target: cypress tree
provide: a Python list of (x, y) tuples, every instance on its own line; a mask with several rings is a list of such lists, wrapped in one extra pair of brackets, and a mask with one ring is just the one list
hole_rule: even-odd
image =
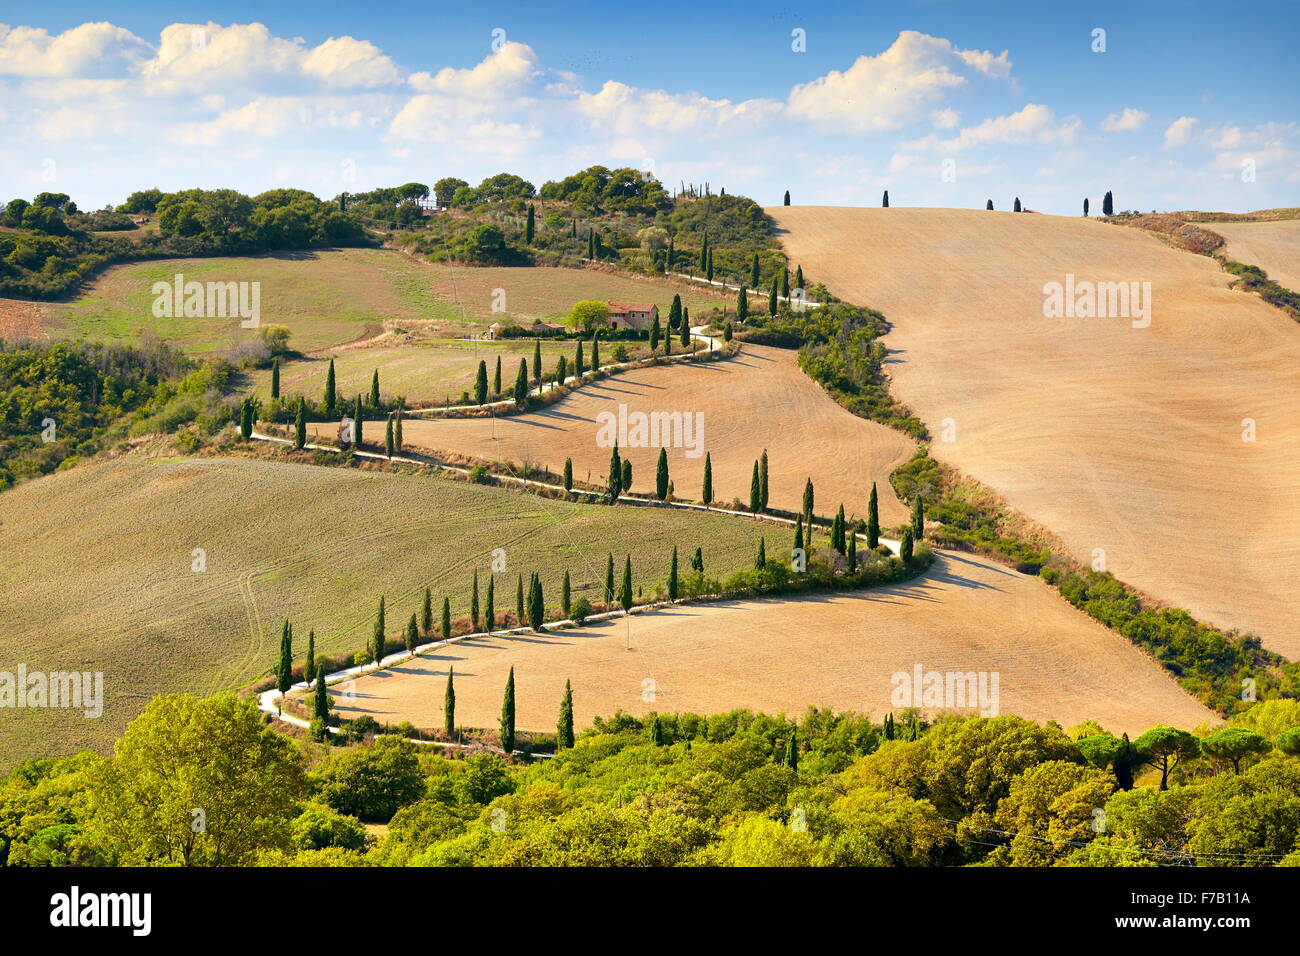
[(766, 449), (764, 449), (760, 459), (760, 504), (763, 511), (767, 510), (769, 498), (768, 465), (768, 454)]
[(986, 205), (986, 211), (994, 211), (994, 206), (992, 200), (988, 198)]
[(557, 384), (562, 385), (568, 376), (567, 369), (567, 357), (563, 355), (558, 357), (555, 378)]
[(879, 546), (880, 528), (878, 510), (878, 497), (876, 484), (873, 482), (870, 496), (867, 526), (868, 545), (873, 550)]
[(677, 547), (673, 546), (667, 586), (668, 598), (671, 601), (676, 601), (678, 597), (679, 584), (678, 579), (678, 554)]
[(786, 206), (790, 206), (790, 193), (787, 189), (784, 194), (783, 205)]
[(682, 303), (680, 294), (674, 294), (669, 314), (668, 326), (669, 330), (677, 331), (682, 318)]
[(385, 602), (385, 597), (381, 595), (378, 613), (372, 637), (372, 655), (376, 664), (383, 658), (386, 645)]
[(499, 354), (496, 358), (493, 385), (493, 395), (500, 396), (502, 389), (502, 364), (501, 357)]
[(277, 688), (282, 694), (287, 692), (292, 685), (292, 669), (293, 665), (292, 652), (292, 634), (290, 622), (286, 619), (283, 624), (279, 663), (277, 669)]
[(633, 601), (632, 568), (630, 558), (630, 553), (625, 557), (625, 564), (620, 592), (620, 603), (627, 614), (629, 612)]
[(704, 571), (704, 562), (702, 556), (702, 548), (697, 547), (693, 556), (691, 566), (693, 571), (703, 573)]
[(514, 752), (515, 736), (515, 684), (513, 667), (511, 666), (504, 694), (500, 724), (500, 735), (502, 748), (508, 756)]
[(1013, 212), (1018, 213), (1022, 211), (1021, 203), (1019, 197), (1015, 197), (1013, 207)]
[(665, 335), (665, 356), (671, 355), (672, 351), (672, 335)]
[(666, 267), (667, 271), (673, 271), (675, 267), (675, 237), (670, 236), (666, 257)]
[(738, 293), (737, 306), (737, 317), (739, 322), (744, 323), (748, 315), (748, 294), (747, 287), (742, 284)]
[(659, 342), (661, 335), (661, 330), (660, 321), (656, 315), (650, 333), (650, 346), (652, 353), (657, 351)]
[(479, 630), (480, 614), (479, 589), (479, 579), (477, 569), (472, 576), (471, 615), (470, 613), (472, 629), (475, 633)]
[(533, 368), (533, 376), (535, 385), (540, 387), (541, 383), (542, 369), (542, 362), (540, 346), (540, 337), (536, 337), (534, 343)]
[(295, 418), (295, 433), (294, 446), (297, 450), (301, 450), (305, 447), (306, 439), (305, 400), (300, 397)]
[(1083, 204), (1083, 216), (1086, 217), (1089, 215), (1089, 199), (1085, 197)]
[(607, 483), (607, 498), (611, 503), (617, 500), (622, 488), (622, 468), (617, 443), (611, 453), (609, 472)]
[(851, 572), (856, 572), (858, 566), (857, 555), (857, 536), (856, 532), (851, 532), (848, 536), (848, 570)]
[(762, 511), (761, 494), (761, 488), (759, 468), (759, 462), (756, 460), (753, 465), (751, 483), (749, 504), (751, 512), (756, 514)]
[(607, 558), (607, 565), (605, 577), (605, 599), (604, 603), (608, 606), (613, 604), (614, 596), (614, 566), (611, 552)]
[(370, 394), (370, 407), (378, 409), (380, 406), (380, 400), (379, 377), (378, 369), (375, 369), (373, 373)]
[(889, 199), (888, 190), (885, 190), (883, 194), (882, 201), (882, 208), (889, 208)]
[(812, 518), (814, 507), (814, 489), (810, 476), (806, 481), (803, 497), (803, 507), (805, 518), (805, 523), (807, 530), (810, 541), (813, 527)]
[(566, 568), (563, 579), (562, 584), (561, 606), (565, 619), (569, 619), (571, 612), (571, 589), (570, 574)]
[(250, 440), (253, 432), (255, 418), (253, 402), (251, 398), (245, 398), (241, 408), (240, 435), (245, 440)]
[(773, 277), (769, 294), (768, 308), (770, 316), (776, 316), (778, 312), (778, 281), (775, 275)]
[(270, 394), (273, 399), (280, 397), (280, 361), (277, 357), (273, 362), (271, 373)]
[(557, 750), (571, 749), (574, 745), (574, 723), (573, 700), (571, 682), (566, 679), (566, 689), (561, 703), (559, 719), (557, 725)]
[(517, 577), (516, 600), (516, 626), (522, 627), (525, 623), (526, 618), (525, 614), (524, 591), (521, 572)]
[(406, 635), (406, 645), (408, 652), (413, 654), (418, 644), (419, 633), (416, 614), (412, 613), (408, 623)]
[(386, 419), (385, 446), (386, 456), (391, 459), (394, 453), (394, 427), (393, 416), (390, 412)]
[(714, 259), (713, 250), (710, 248), (708, 252), (706, 275), (709, 282), (712, 283), (714, 279)]
[(361, 447), (364, 439), (363, 432), (363, 408), (361, 395), (359, 393), (356, 398), (353, 431), (353, 446), (357, 448)]
[(788, 266), (784, 267), (782, 272), (780, 293), (782, 298), (789, 299), (790, 292), (789, 281), (789, 273)]
[(525, 231), (525, 242), (531, 245), (533, 241), (535, 232), (535, 210), (533, 205), (529, 203)]
[[(328, 727), (330, 718), (331, 706), (330, 698), (326, 685), (326, 673), (322, 670), (317, 674), (315, 684), (313, 715), (315, 719), (320, 721), (322, 728)], [(328, 731), (324, 731), (325, 736), (320, 739), (328, 739)]]
[(589, 229), (588, 240), (587, 258), (593, 260), (596, 258), (596, 249), (595, 244), (594, 231)]
[(563, 486), (566, 493), (572, 492), (573, 485), (572, 462), (571, 458), (566, 458), (563, 471)]
[(920, 494), (917, 492), (914, 499), (911, 518), (911, 526), (914, 539), (918, 541), (924, 537), (924, 504)]
[(486, 630), (490, 633), (494, 631), (496, 626), (494, 592), (494, 578), (490, 576), (486, 594), (484, 611)]
[(833, 521), (831, 534), (832, 542), (832, 549), (842, 554), (846, 552), (845, 518), (843, 505), (841, 504)]
[(326, 415), (331, 417), (337, 412), (337, 407), (336, 403), (337, 399), (336, 391), (334, 359), (330, 358), (329, 364), (327, 372), (324, 396), (324, 407)]
[(796, 518), (794, 545), (794, 549), (799, 550), (804, 549), (804, 540), (802, 514), (800, 513)]
[(576, 218), (571, 221), (571, 238), (577, 238)]
[(309, 638), (304, 670), (304, 679), (309, 683), (314, 680), (316, 671), (315, 664), (314, 630), (309, 631)]
[(804, 277), (801, 265), (796, 268), (796, 278), (795, 287), (798, 289), (804, 289)]
[(680, 343), (684, 348), (688, 348), (690, 344), (691, 334), (689, 322), (689, 313), (687, 308), (683, 307), (680, 331)]
[(629, 459), (623, 459), (622, 462), (621, 488), (624, 493), (630, 491), (632, 484), (633, 467)]
[(441, 631), (443, 639), (450, 639), (452, 636), (452, 628), (449, 599), (450, 598), (444, 597), (441, 619)]
[(425, 635), (431, 635), (433, 628), (433, 621), (431, 591), (428, 587), (425, 587), (422, 610), (422, 633)]
[(593, 332), (591, 344), (591, 365), (592, 371), (599, 371), (600, 367), (599, 338), (599, 331)]
[(708, 504), (712, 502), (713, 498), (713, 488), (711, 458), (711, 453), (706, 453), (706, 460), (704, 466), (704, 472), (702, 494), (703, 503)]
[(667, 741), (662, 722), (660, 717), (656, 714), (653, 719), (649, 731), (649, 737), (653, 746), (658, 747), (665, 746)]
[(900, 544), (900, 556), (904, 563), (908, 563), (912, 560), (914, 552), (914, 545), (912, 529), (909, 526), (904, 529)]
[(475, 387), (475, 399), (477, 404), (481, 405), (486, 403), (488, 395), (488, 379), (486, 363), (484, 360), (480, 360), (476, 376)]
[(661, 448), (657, 466), (656, 483), (656, 493), (658, 498), (662, 501), (666, 501), (668, 497), (669, 485), (669, 469), (666, 448)]
[(394, 425), (394, 443), (396, 451), (400, 454), (403, 448), (403, 435), (402, 424), (404, 412), (403, 406), (400, 403), (393, 415)]
[(529, 624), (535, 632), (541, 630), (545, 617), (545, 606), (542, 586), (540, 582), (540, 576), (534, 571), (532, 578), (529, 601)]
[(755, 568), (762, 571), (766, 566), (765, 538), (761, 536), (755, 563)]
[(786, 744), (784, 764), (793, 771), (798, 772), (798, 760), (797, 729), (792, 728), (790, 736)]
[(574, 373), (580, 383), (585, 373), (583, 349), (583, 344), (581, 340), (577, 341), (574, 369)]
[(528, 390), (528, 379), (527, 364), (526, 360), (521, 358), (517, 377), (514, 389), (514, 401), (520, 407), (524, 406), (527, 400)]
[(454, 666), (449, 666), (447, 681), (444, 698), (444, 732), (449, 740), (455, 740), (455, 710), (456, 702), (454, 686)]
[(1113, 199), (1112, 192), (1108, 189), (1103, 198), (1103, 205), (1102, 210), (1104, 216), (1111, 216), (1113, 213)]
[(886, 740), (894, 740), (894, 730), (892, 714), (887, 714), (882, 727), (883, 735)]
[(758, 254), (755, 252), (752, 258), (750, 274), (750, 286), (756, 288), (760, 285), (760, 266)]

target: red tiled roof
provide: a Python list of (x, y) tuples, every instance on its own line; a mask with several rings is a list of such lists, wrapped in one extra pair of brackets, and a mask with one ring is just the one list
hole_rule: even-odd
[(638, 312), (643, 312), (650, 313), (657, 307), (652, 303), (640, 303), (620, 302), (608, 301), (611, 312), (617, 313)]

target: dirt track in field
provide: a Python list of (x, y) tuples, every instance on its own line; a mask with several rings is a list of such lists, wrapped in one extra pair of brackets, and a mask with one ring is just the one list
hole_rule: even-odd
[[(830, 516), (842, 502), (849, 516), (866, 514), (872, 480), (878, 485), (882, 523), (903, 522), (908, 512), (895, 496), (887, 476), (915, 450), (911, 440), (892, 429), (857, 417), (835, 404), (816, 383), (799, 371), (792, 351), (746, 344), (738, 357), (722, 361), (646, 368), (621, 374), (588, 385), (543, 411), (497, 419), (406, 420), (403, 439), (412, 446), (453, 452), (487, 459), (547, 465), (558, 475), (566, 457), (572, 457), (575, 479), (603, 485), (608, 472), (611, 448), (597, 446), (598, 414), (626, 405), (629, 412), (703, 412), (703, 442), (700, 457), (687, 457), (685, 448), (669, 448), (669, 469), (677, 497), (694, 500), (701, 496), (705, 451), (712, 455), (714, 499), (748, 503), (753, 464), (766, 447), (769, 454), (769, 507), (799, 511), (806, 478), (813, 478), (816, 512)], [(619, 453), (633, 462), (633, 492), (654, 492), (659, 447), (622, 448)]]
[(336, 710), (347, 719), (367, 712), (388, 723), (409, 720), (419, 727), (441, 727), (443, 694), (448, 668), (454, 666), (458, 724), (469, 727), (496, 728), (508, 669), (515, 667), (519, 730), (553, 731), (566, 679), (572, 680), (578, 726), (621, 709), (633, 714), (678, 711), (713, 713), (740, 707), (798, 715), (809, 705), (881, 715), (900, 706), (891, 699), (891, 674), (922, 671), (998, 673), (998, 711), (1038, 720), (1055, 719), (1067, 727), (1092, 717), (1114, 732), (1139, 733), (1158, 722), (1189, 728), (1216, 718), (1185, 694), (1159, 666), (1124, 639), (1069, 607), (1044, 583), (966, 555), (944, 554), (924, 577), (905, 584), (850, 594), (677, 607), (638, 615), (625, 619), (555, 633), (497, 636), (456, 644), (354, 682), (350, 700), (335, 693)]
[[(1268, 646), (1292, 657), (1300, 655), (1300, 603), (1294, 591), (1300, 562), (1300, 325), (1253, 295), (1228, 289), (1229, 278), (1212, 259), (1170, 249), (1152, 236), (1099, 221), (975, 210), (776, 207), (770, 209), (791, 258), (845, 299), (882, 310), (895, 326), (888, 338), (896, 393), (940, 436), (948, 424), (955, 441), (935, 441), (931, 452), (999, 491), (1015, 507), (1060, 535), (1079, 558), (1091, 563), (1098, 548), (1115, 575), (1212, 623), (1257, 632)], [(1148, 328), (1134, 328), (1130, 318), (1046, 318), (1044, 284), (1065, 281), (1068, 272), (1078, 280), (1151, 282), (1153, 318)], [(1255, 441), (1242, 441), (1246, 418), (1255, 426)]]
[(1229, 241), (1225, 251), (1230, 259), (1262, 267), (1273, 280), (1292, 291), (1300, 292), (1300, 220), (1281, 220), (1268, 222), (1206, 222), (1205, 227), (1219, 233)]

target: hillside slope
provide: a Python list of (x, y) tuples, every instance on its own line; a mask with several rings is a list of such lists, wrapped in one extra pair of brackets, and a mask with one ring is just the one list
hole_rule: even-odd
[[(777, 207), (770, 209), (790, 256), (839, 295), (882, 310), (895, 326), (888, 337), (896, 392), (937, 435), (931, 452), (994, 488), (1019, 509), (1061, 535), (1077, 557), (1089, 563), (1100, 556), (1117, 576), (1208, 621), (1258, 632), (1267, 646), (1292, 657), (1300, 655), (1300, 601), (1293, 587), (1300, 569), (1300, 510), (1296, 509), (1300, 433), (1300, 326), (1253, 295), (1227, 289), (1230, 279), (1213, 260), (1170, 249), (1152, 236), (1095, 221), (974, 210)], [(1067, 273), (1079, 280), (1151, 282), (1151, 325), (1136, 329), (1129, 318), (1046, 318), (1044, 284), (1067, 281)], [(1246, 418), (1255, 424), (1255, 441), (1242, 441)]]
[(1226, 252), (1229, 258), (1264, 269), (1272, 280), (1293, 291), (1300, 291), (1300, 218), (1270, 222), (1214, 222), (1206, 226), (1220, 234), (1228, 241)]
[(980, 558), (946, 553), (922, 579), (858, 593), (679, 607), (621, 620), (540, 636), (504, 635), (460, 643), (356, 681), (354, 700), (338, 700), (338, 713), (347, 718), (365, 712), (392, 723), (407, 719), (422, 727), (441, 727), (442, 693), (449, 665), (455, 668), (458, 719), (466, 726), (495, 728), (508, 669), (515, 668), (520, 729), (552, 731), (566, 680), (573, 680), (575, 716), (580, 727), (620, 709), (639, 716), (653, 710), (707, 713), (739, 707), (797, 715), (811, 705), (866, 713), (877, 719), (900, 708), (891, 698), (893, 673), (923, 671), (997, 673), (1000, 711), (1038, 720), (1055, 719), (1067, 728), (1091, 717), (1115, 732), (1139, 733), (1158, 722), (1188, 728), (1217, 718), (1181, 690), (1173, 679), (1140, 650), (1062, 602), (1046, 584)]

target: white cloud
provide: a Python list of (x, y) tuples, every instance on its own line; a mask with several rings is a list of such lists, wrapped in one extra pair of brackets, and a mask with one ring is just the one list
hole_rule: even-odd
[(904, 150), (915, 151), (926, 150), (953, 153), (980, 146), (995, 144), (1040, 145), (1058, 145), (1072, 142), (1082, 124), (1078, 117), (1070, 116), (1058, 122), (1052, 110), (1042, 104), (1029, 104), (1014, 114), (987, 119), (976, 125), (962, 129), (957, 136), (949, 139), (942, 139), (932, 134), (921, 139), (901, 144)]
[(1127, 107), (1120, 113), (1110, 113), (1101, 124), (1102, 130), (1108, 132), (1131, 132), (1140, 131), (1148, 117), (1146, 112), (1133, 108)]
[(944, 108), (935, 111), (930, 114), (932, 125), (937, 129), (946, 130), (956, 128), (960, 122), (960, 113), (950, 108)]
[(330, 87), (371, 87), (395, 84), (401, 79), (401, 73), (394, 62), (371, 43), (345, 36), (340, 38), (331, 38), (308, 52), (302, 63), (303, 74), (315, 77)]
[(1165, 148), (1176, 148), (1187, 144), (1190, 140), (1195, 127), (1199, 122), (1197, 118), (1184, 116), (1174, 121), (1165, 131), (1163, 144)]
[(757, 99), (734, 103), (726, 99), (711, 99), (696, 93), (674, 94), (661, 90), (641, 90), (616, 81), (607, 81), (596, 94), (580, 93), (577, 98), (577, 109), (596, 129), (625, 135), (649, 128), (670, 133), (706, 132), (733, 125), (755, 127), (780, 112), (781, 106), (776, 101)]
[(512, 41), (504, 44), (477, 65), (468, 69), (445, 68), (432, 75), (427, 72), (415, 73), (410, 79), (411, 86), (421, 93), (438, 93), (452, 96), (491, 99), (512, 95), (524, 86), (538, 71), (536, 54), (528, 45)]
[(150, 57), (152, 50), (147, 43), (129, 31), (106, 22), (82, 24), (53, 37), (45, 29), (0, 24), (0, 74), (25, 77), (100, 77), (116, 75), (135, 68)]
[(949, 40), (911, 31), (903, 31), (889, 48), (876, 56), (861, 55), (846, 71), (833, 71), (807, 84), (796, 85), (788, 96), (789, 114), (821, 125), (860, 133), (896, 129), (921, 117), (925, 108), (951, 90), (969, 82), (962, 73), (970, 69), (993, 78), (1008, 77), (1011, 67), (1006, 51), (996, 57), (989, 51), (957, 50)]

